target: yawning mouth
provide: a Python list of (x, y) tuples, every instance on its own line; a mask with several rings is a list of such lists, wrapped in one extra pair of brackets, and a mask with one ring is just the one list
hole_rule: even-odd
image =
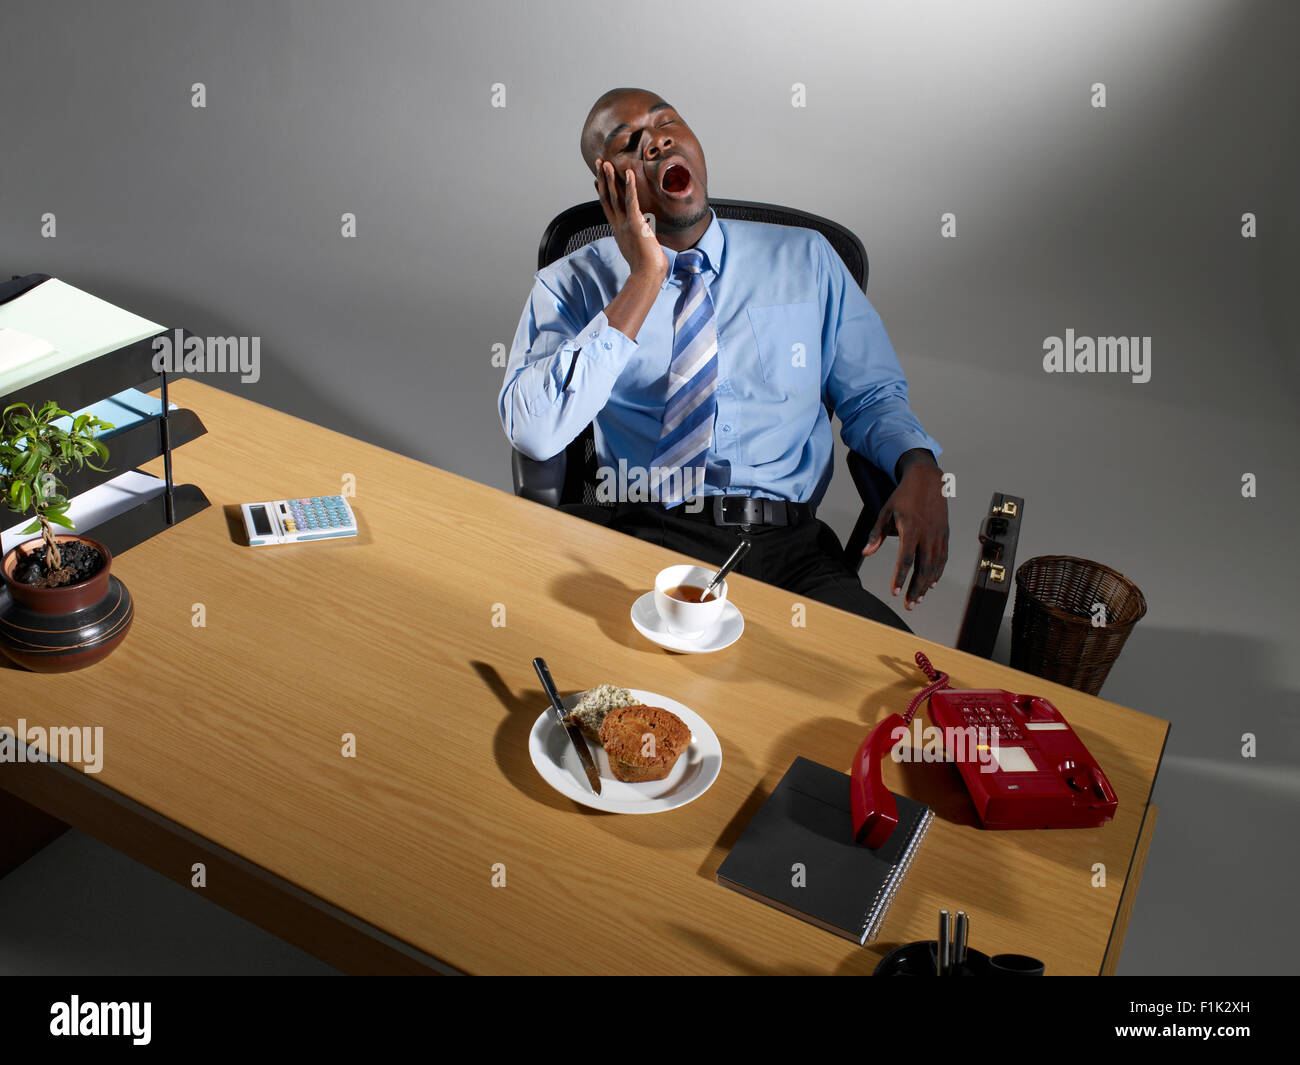
[(664, 192), (677, 196), (684, 195), (690, 188), (692, 181), (690, 171), (683, 165), (679, 163), (671, 163), (661, 175), (661, 186)]

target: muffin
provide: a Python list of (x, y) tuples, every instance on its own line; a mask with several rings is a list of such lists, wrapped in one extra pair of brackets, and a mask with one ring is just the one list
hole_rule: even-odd
[(638, 782), (661, 780), (668, 776), (680, 756), (691, 743), (691, 731), (680, 718), (666, 710), (641, 704), (611, 709), (601, 723), (598, 738), (607, 753), (612, 773), (619, 781)]

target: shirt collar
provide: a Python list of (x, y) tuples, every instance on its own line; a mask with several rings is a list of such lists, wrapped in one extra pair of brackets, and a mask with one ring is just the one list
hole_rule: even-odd
[[(719, 274), (722, 267), (725, 248), (725, 239), (716, 213), (710, 207), (711, 222), (706, 231), (694, 247), (705, 255), (704, 272), (706, 276), (711, 272), (715, 278)], [(675, 274), (677, 251), (664, 247), (668, 263), (668, 273), (662, 287), (668, 287)]]

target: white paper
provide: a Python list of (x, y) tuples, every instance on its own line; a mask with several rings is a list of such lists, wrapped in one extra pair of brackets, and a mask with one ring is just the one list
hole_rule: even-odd
[[(94, 526), (128, 510), (150, 498), (160, 496), (165, 488), (165, 480), (132, 469), (109, 481), (72, 498), (67, 516), (76, 526), (72, 531), (55, 525), (55, 533), (84, 533), (94, 539)], [(35, 519), (30, 515), (0, 534), (0, 547), (5, 554), (19, 543), (38, 537), (39, 533), (24, 533), (23, 530)], [(5, 509), (5, 513), (12, 517), (12, 512)]]
[(52, 353), (55, 349), (53, 345), (41, 338), (12, 328), (0, 328), (0, 374)]

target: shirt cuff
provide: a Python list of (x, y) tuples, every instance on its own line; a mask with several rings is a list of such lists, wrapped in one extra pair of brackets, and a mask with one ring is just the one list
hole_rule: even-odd
[[(570, 350), (578, 350), (595, 366), (602, 369), (615, 379), (622, 370), (630, 354), (636, 350), (637, 343), (609, 324), (603, 309), (589, 322), (568, 346)], [(566, 375), (569, 368), (567, 364), (565, 368)]]
[(905, 452), (917, 448), (921, 448), (931, 451), (937, 461), (943, 450), (938, 443), (926, 433), (922, 432), (914, 434), (905, 434), (891, 437), (879, 446), (873, 460), (890, 478), (894, 479), (898, 461)]

